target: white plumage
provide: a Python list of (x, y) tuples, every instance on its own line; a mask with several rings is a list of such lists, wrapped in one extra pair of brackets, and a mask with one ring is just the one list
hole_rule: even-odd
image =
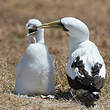
[(44, 28), (52, 28), (50, 27), (59, 28), (59, 27), (61, 28), (68, 34), (70, 38), (69, 39), (69, 50), (70, 50), (68, 62), (67, 67), (67, 76), (70, 87), (74, 90), (74, 93), (77, 90), (83, 89), (84, 90), (87, 92), (91, 93), (91, 98), (97, 99), (99, 98), (98, 94), (101, 90), (104, 85), (106, 73), (105, 65), (103, 59), (100, 54), (95, 44), (89, 40), (89, 31), (86, 25), (81, 21), (75, 18), (70, 17), (66, 17), (59, 20), (53, 22), (47, 23), (44, 24), (39, 27)]
[(23, 57), (16, 66), (15, 71), (15, 78), (16, 82), (15, 89), (16, 93), (23, 94), (42, 94), (46, 95), (49, 94), (53, 94), (54, 92), (54, 67), (52, 61), (52, 59), (49, 53), (48, 54), (48, 49), (46, 45), (44, 43), (44, 29), (38, 29), (37, 27), (41, 25), (41, 22), (39, 20), (35, 19), (30, 19), (26, 25), (27, 36), (29, 37), (29, 44), (27, 48), (26, 49), (25, 55)]
[(92, 76), (91, 69), (96, 63), (98, 63), (102, 64), (102, 68), (100, 69), (99, 76), (100, 76), (105, 79), (106, 72), (105, 65), (103, 59), (100, 54), (95, 44), (92, 42), (88, 40), (86, 41), (79, 44), (78, 43), (78, 47), (72, 52), (70, 54), (67, 66), (67, 72), (68, 76), (69, 76), (73, 79), (75, 79), (76, 76), (81, 77), (81, 74), (77, 71), (79, 71), (78, 68), (71, 68), (72, 63), (75, 62), (77, 56), (81, 57), (80, 58), (80, 60), (82, 60), (85, 67), (85, 69), (88, 73), (88, 75)]

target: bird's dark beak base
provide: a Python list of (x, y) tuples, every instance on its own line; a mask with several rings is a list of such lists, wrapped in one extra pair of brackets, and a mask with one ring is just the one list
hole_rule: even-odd
[(50, 23), (45, 23), (40, 26), (40, 28), (60, 28), (64, 30), (64, 31), (68, 31), (61, 22), (61, 20), (56, 20), (58, 21), (48, 22)]

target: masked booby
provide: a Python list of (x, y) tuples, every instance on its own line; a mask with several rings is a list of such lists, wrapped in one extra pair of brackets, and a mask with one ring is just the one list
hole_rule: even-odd
[(87, 93), (89, 93), (89, 99), (90, 98), (94, 99), (92, 100), (96, 100), (99, 98), (99, 94), (104, 85), (106, 74), (106, 70), (104, 61), (97, 48), (95, 44), (89, 40), (89, 32), (88, 28), (85, 23), (75, 18), (69, 17), (65, 17), (61, 19), (53, 22), (47, 23), (45, 23), (39, 27), (42, 28), (62, 28), (69, 36), (69, 48), (70, 52), (69, 53), (69, 57), (67, 65), (67, 76), (68, 82), (74, 93), (77, 91), (82, 89), (85, 96), (88, 96)]

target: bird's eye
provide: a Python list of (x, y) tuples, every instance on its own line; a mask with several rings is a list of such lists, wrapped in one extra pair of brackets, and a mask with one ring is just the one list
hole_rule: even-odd
[(26, 25), (29, 27), (30, 27), (31, 24)]

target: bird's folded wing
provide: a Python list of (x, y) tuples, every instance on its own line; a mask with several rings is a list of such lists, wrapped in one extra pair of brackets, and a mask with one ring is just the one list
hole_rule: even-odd
[(75, 59), (72, 64), (71, 67), (75, 69), (77, 68), (77, 72), (78, 70), (77, 74), (78, 74), (76, 78), (75, 78), (79, 83), (80, 81), (80, 84), (87, 87), (91, 86), (92, 87), (98, 91), (100, 91), (100, 89), (104, 86), (105, 78), (106, 71), (105, 69), (105, 65), (102, 58), (100, 56), (99, 59), (94, 60), (96, 59), (92, 57), (94, 56), (89, 55), (85, 55), (83, 56), (77, 56), (76, 59), (74, 58)]

